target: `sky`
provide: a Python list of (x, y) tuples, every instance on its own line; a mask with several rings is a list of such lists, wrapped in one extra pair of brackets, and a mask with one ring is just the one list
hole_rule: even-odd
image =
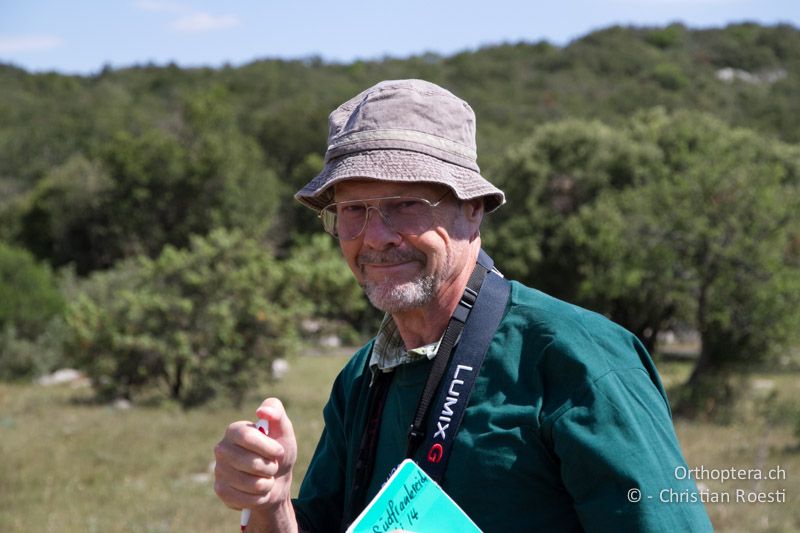
[(0, 63), (10, 63), (32, 72), (55, 71), (62, 73), (90, 75), (109, 65), (114, 68), (151, 63), (162, 65), (173, 62), (183, 67), (239, 65), (266, 58), (298, 59), (318, 56), (327, 61), (348, 63), (358, 59), (380, 59), (387, 56), (400, 58), (427, 52), (447, 55), (492, 44), (547, 41), (561, 46), (592, 31), (612, 25), (661, 26), (678, 21), (692, 28), (722, 27), (733, 22), (752, 21), (768, 25), (786, 22), (800, 29), (800, 0), (405, 0), (399, 1), (337, 0), (0, 0)]

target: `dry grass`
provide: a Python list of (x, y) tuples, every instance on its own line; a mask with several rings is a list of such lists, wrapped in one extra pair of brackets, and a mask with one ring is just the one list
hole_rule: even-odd
[(0, 532), (102, 532), (231, 531), (238, 527), (237, 513), (224, 507), (213, 493), (210, 465), (213, 460), (213, 448), (229, 422), (241, 419), (252, 419), (261, 396), (272, 395), (283, 397), (291, 413), (298, 437), (300, 467), (296, 479), (300, 481), (322, 428), (320, 408), (327, 397), (333, 377), (347, 357), (340, 354), (332, 357), (304, 357), (292, 362), (292, 370), (285, 381), (273, 385), (255, 386), (248, 408), (241, 410), (220, 407), (186, 412), (174, 407), (120, 409), (90, 403), (90, 391), (62, 386), (52, 387), (0, 384)]
[[(255, 386), (245, 410), (217, 407), (186, 412), (171, 406), (133, 408), (125, 411), (89, 402), (90, 391), (66, 386), (0, 385), (0, 532), (79, 532), (233, 531), (237, 526), (237, 513), (225, 508), (214, 496), (209, 471), (213, 446), (229, 422), (251, 417), (262, 395), (282, 396), (292, 417), (299, 440), (299, 482), (322, 427), (320, 409), (326, 399), (333, 376), (347, 358), (344, 353), (323, 357), (305, 356), (291, 362), (292, 370), (282, 383)], [(678, 420), (675, 425), (689, 464), (709, 468), (770, 468), (780, 465), (787, 473), (786, 481), (728, 483), (704, 482), (711, 491), (786, 489), (786, 504), (708, 504), (708, 510), (718, 531), (797, 531), (800, 527), (798, 496), (800, 492), (800, 453), (794, 431), (800, 385), (795, 374), (759, 376), (745, 416), (729, 425)], [(688, 371), (684, 363), (661, 363), (665, 384), (679, 383)]]
[[(750, 533), (755, 532), (794, 532), (800, 530), (800, 509), (797, 504), (800, 491), (800, 454), (797, 445), (797, 440), (789, 427), (768, 428), (763, 425), (736, 424), (728, 426), (720, 426), (707, 423), (677, 421), (676, 429), (689, 465), (698, 469), (701, 465), (707, 469), (757, 469), (763, 473), (780, 466), (786, 473), (786, 479), (773, 481), (742, 480), (723, 482), (708, 479), (699, 481), (698, 485), (707, 489), (710, 493), (729, 494), (730, 503), (707, 503), (706, 508), (717, 531)], [(784, 491), (786, 501), (782, 503), (744, 503), (735, 501), (737, 488), (747, 493)]]
[[(706, 507), (717, 531), (749, 533), (754, 532), (800, 532), (800, 442), (797, 437), (800, 432), (800, 381), (796, 372), (758, 372), (738, 382), (738, 400), (724, 417), (725, 424), (704, 421), (676, 420), (675, 427), (689, 467), (724, 470), (736, 469), (751, 470), (766, 473), (773, 469), (782, 469), (786, 478), (774, 480), (742, 479), (724, 482), (712, 479), (698, 480), (698, 486), (714, 494), (728, 494), (730, 502), (708, 503)], [(756, 494), (761, 493), (783, 494), (786, 500), (781, 503), (750, 503), (737, 501), (737, 491)], [(675, 376), (688, 376), (688, 363), (672, 363), (665, 373)]]

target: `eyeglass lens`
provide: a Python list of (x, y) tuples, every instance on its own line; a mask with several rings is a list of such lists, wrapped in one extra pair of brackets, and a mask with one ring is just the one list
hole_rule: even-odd
[(429, 229), (433, 222), (432, 205), (424, 199), (409, 197), (381, 198), (376, 206), (371, 206), (365, 201), (340, 202), (326, 207), (321, 214), (326, 231), (343, 240), (350, 240), (359, 236), (366, 226), (370, 209), (378, 210), (384, 222), (395, 231), (402, 234), (415, 235), (422, 233)]

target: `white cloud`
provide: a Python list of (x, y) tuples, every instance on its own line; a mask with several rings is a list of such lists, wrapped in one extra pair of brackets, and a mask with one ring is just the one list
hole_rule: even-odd
[(187, 3), (164, 0), (134, 0), (134, 6), (138, 9), (155, 13), (171, 14), (178, 16), (169, 23), (169, 28), (175, 31), (183, 33), (197, 33), (231, 28), (240, 25), (240, 19), (234, 15), (215, 15), (205, 12), (196, 11)]
[(198, 12), (180, 18), (174, 21), (170, 26), (173, 30), (180, 32), (201, 32), (231, 28), (240, 25), (240, 19), (233, 15), (226, 15), (216, 16), (203, 12)]
[(29, 36), (7, 37), (0, 36), (0, 53), (10, 53), (49, 50), (61, 46), (62, 42), (60, 38), (52, 36)]

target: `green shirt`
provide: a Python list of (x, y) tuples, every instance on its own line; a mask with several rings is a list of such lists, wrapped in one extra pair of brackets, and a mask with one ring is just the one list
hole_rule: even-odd
[[(675, 469), (686, 465), (675, 436), (666, 396), (652, 361), (635, 336), (601, 316), (513, 282), (507, 311), (493, 338), (471, 397), (441, 486), (484, 531), (707, 531), (712, 529), (702, 503), (663, 503), (663, 490), (686, 495), (685, 502), (697, 491), (692, 480), (676, 479)], [(351, 495), (353, 466), (363, 432), (370, 378), (368, 364), (372, 341), (356, 353), (337, 378), (324, 411), (325, 428), (294, 505), (300, 525), (314, 532), (339, 530), (343, 511)], [(367, 497), (371, 499), (394, 468), (404, 458), (407, 431), (432, 362), (425, 359), (396, 367), (384, 410), (373, 477)], [(641, 491), (641, 502), (628, 501), (631, 488)]]

